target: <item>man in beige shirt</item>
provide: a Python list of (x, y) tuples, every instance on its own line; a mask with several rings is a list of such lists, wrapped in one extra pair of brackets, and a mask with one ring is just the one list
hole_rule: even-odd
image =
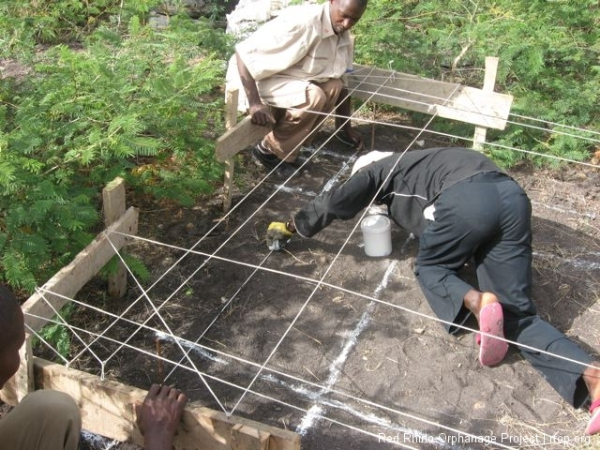
[(287, 9), (277, 18), (265, 24), (249, 37), (236, 46), (236, 52), (230, 64), (230, 73), (236, 69), (248, 100), (249, 111), (253, 123), (260, 125), (273, 124), (273, 129), (253, 151), (253, 157), (270, 171), (276, 167), (279, 174), (288, 176), (295, 172), (297, 165), (296, 161), (302, 144), (308, 145), (312, 139), (311, 132), (318, 127), (327, 114), (336, 109), (336, 127), (342, 127), (341, 135), (356, 148), (362, 146), (362, 137), (352, 129), (349, 120), (351, 104), (342, 79), (344, 74), (352, 69), (352, 41), (348, 31), (362, 16), (367, 6), (367, 0), (329, 0), (326, 4), (295, 6)]

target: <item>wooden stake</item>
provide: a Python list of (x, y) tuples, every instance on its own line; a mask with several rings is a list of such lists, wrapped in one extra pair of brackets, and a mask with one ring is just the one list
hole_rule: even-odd
[[(224, 211), (227, 212), (231, 208), (232, 202), (232, 196), (234, 173), (235, 163), (234, 156), (230, 156), (225, 162), (224, 187)], [(226, 114), (225, 119), (226, 129), (230, 130), (235, 127), (237, 120), (238, 98), (239, 92), (236, 88), (235, 90), (228, 90), (226, 94)]]
[[(105, 226), (108, 227), (118, 220), (126, 211), (125, 183), (122, 178), (118, 177), (107, 185), (102, 191)], [(127, 269), (123, 263), (119, 260), (117, 269), (114, 274), (109, 275), (108, 282), (108, 292), (111, 297), (116, 298), (121, 298), (125, 295), (127, 288)]]
[[(499, 58), (495, 57), (486, 57), (485, 62), (485, 74), (484, 78), (483, 91), (488, 92), (493, 92), (494, 90), (497, 73)], [(473, 149), (481, 151), (486, 140), (487, 128), (478, 126), (476, 126), (473, 141)]]
[(25, 322), (33, 331), (39, 331), (54, 315), (54, 311), (46, 302), (50, 302), (57, 311), (85, 285), (115, 254), (114, 246), (117, 250), (123, 247), (130, 239), (117, 232), (133, 235), (137, 233), (138, 219), (138, 211), (132, 207), (118, 220), (108, 227), (107, 232), (111, 237), (110, 243), (104, 233), (99, 234), (91, 243), (78, 254), (70, 264), (64, 267), (48, 281), (43, 285), (44, 289), (58, 295), (47, 293), (34, 293), (22, 306), (25, 317)]

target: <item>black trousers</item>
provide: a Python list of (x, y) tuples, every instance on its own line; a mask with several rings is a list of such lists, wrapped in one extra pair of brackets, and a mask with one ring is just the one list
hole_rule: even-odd
[[(474, 288), (458, 277), (458, 272), (473, 256), (480, 290), (495, 293), (502, 304), (505, 317), (504, 335), (509, 340), (588, 364), (592, 361), (591, 357), (554, 327), (540, 318), (531, 300), (532, 260), (531, 233), (531, 208), (529, 199), (521, 187), (508, 176), (497, 173), (482, 173), (455, 184), (443, 192), (435, 203), (434, 221), (429, 222), (421, 237), (415, 272), (421, 287), (430, 305), (438, 317), (449, 322), (458, 323), (464, 315), (463, 300), (466, 293)], [(581, 407), (589, 394), (581, 377), (585, 366), (531, 350), (519, 347), (524, 356), (568, 403), (576, 407)], [(453, 326), (447, 326), (448, 332), (453, 332)]]

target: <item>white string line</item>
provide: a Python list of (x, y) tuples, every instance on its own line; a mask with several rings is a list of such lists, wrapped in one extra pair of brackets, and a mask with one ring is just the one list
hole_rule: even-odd
[[(438, 318), (406, 307), (381, 300), (374, 297), (323, 281), (321, 281), (308, 277), (285, 272), (275, 269), (262, 267), (260, 270), (271, 273), (284, 276), (309, 283), (319, 283), (323, 286), (367, 300), (371, 300), (393, 308), (401, 310), (408, 313), (446, 325), (450, 325), (463, 330), (478, 333), (519, 347), (525, 349), (537, 352), (586, 367), (594, 368), (594, 366), (557, 354), (551, 352), (496, 336), (485, 332)], [(167, 244), (141, 237), (127, 234), (115, 231), (115, 233), (130, 237), (158, 245), (182, 251), (186, 251), (186, 249), (171, 244)], [(214, 259), (233, 264), (251, 268), (256, 268), (257, 266), (253, 264), (213, 255)], [(204, 256), (208, 256), (208, 254), (195, 250), (193, 253)]]
[[(392, 413), (405, 418), (410, 419), (467, 437), (481, 439), (481, 437), (442, 424), (438, 422), (427, 419), (365, 399), (337, 389), (319, 384), (266, 366), (267, 371), (291, 380), (325, 391), (339, 395), (348, 399)], [(184, 338), (165, 333), (155, 328), (145, 325), (144, 329), (151, 331), (156, 334), (165, 335), (183, 344), (192, 347), (197, 347), (254, 367), (260, 367), (260, 364), (201, 344), (194, 343)], [(138, 347), (125, 343), (125, 347), (158, 360), (172, 364), (178, 368), (182, 368), (191, 372), (198, 373), (198, 371), (190, 367)], [(47, 292), (70, 301), (79, 305), (110, 316), (117, 316), (110, 312), (86, 303), (47, 291)], [(69, 329), (83, 332), (101, 339), (117, 344), (123, 344), (119, 340), (68, 324)], [(253, 394), (258, 395), (306, 413), (310, 411), (277, 399), (265, 396), (257, 391), (249, 390)], [(246, 388), (205, 372), (200, 372), (206, 377), (243, 390)], [(29, 313), (25, 314), (31, 317), (40, 319), (44, 317)], [(49, 323), (63, 324), (55, 319), (47, 319)], [(263, 375), (262, 379), (268, 381), (279, 381)], [(138, 325), (135, 321), (128, 319), (123, 320), (128, 323)], [(329, 420), (325, 415), (317, 415), (321, 418)], [(507, 446), (503, 448), (513, 448)]]
[[(481, 111), (478, 105), (472, 101), (473, 106), (477, 109), (477, 114), (482, 117), (504, 121), (511, 124), (550, 133), (578, 138), (592, 142), (600, 143), (600, 139), (596, 139), (592, 137), (584, 136), (554, 129), (549, 129), (525, 123), (512, 120), (508, 120), (503, 117), (496, 114)], [(379, 94), (380, 97), (404, 101), (405, 102), (425, 106), (430, 110), (439, 105), (436, 103), (429, 103), (405, 97), (388, 94)], [(390, 90), (410, 94), (424, 98), (429, 98), (435, 100), (443, 100), (443, 98), (438, 96), (420, 93), (392, 86), (385, 86)], [(559, 127), (563, 127), (586, 134), (592, 134), (596, 135), (600, 134), (595, 131), (568, 125), (564, 125), (547, 121), (541, 121)], [(457, 111), (471, 114), (475, 111), (456, 105), (452, 105), (451, 108)], [(368, 93), (371, 91), (361, 90), (356, 92)], [(465, 91), (465, 95), (471, 98), (469, 94)], [(368, 85), (374, 83), (363, 83)]]
[[(483, 142), (484, 145), (501, 149), (515, 151), (565, 162), (596, 168), (600, 168), (600, 165), (571, 159), (554, 155), (527, 150), (491, 142)], [(412, 126), (398, 124), (360, 117), (352, 117), (355, 121), (363, 123), (382, 125), (405, 130), (416, 131), (422, 130), (421, 128)], [(463, 141), (472, 142), (473, 138), (432, 130), (426, 130), (423, 132), (435, 135)], [(314, 114), (326, 114), (316, 111), (310, 111)], [(331, 115), (334, 117), (339, 117), (334, 114)]]
[[(226, 311), (229, 306), (234, 300), (236, 297), (242, 290), (250, 281), (263, 265), (265, 263), (272, 252), (272, 251), (266, 255), (260, 263), (244, 281), (238, 288), (230, 297), (228, 301), (224, 304), (220, 311), (216, 314), (212, 321), (198, 337), (194, 342), (194, 344), (198, 344), (199, 342), (216, 322), (225, 310)], [(174, 366), (164, 379), (166, 382), (171, 375), (175, 372), (177, 366)], [(192, 351), (192, 347), (188, 350), (188, 354)], [(179, 362), (180, 363), (183, 361), (184, 357), (182, 357)]]
[[(108, 236), (107, 239), (114, 251), (121, 261), (127, 268), (128, 271), (143, 294), (145, 296), (153, 311), (152, 317), (157, 316), (160, 321), (168, 332), (168, 334), (173, 335), (171, 329), (158, 310), (146, 292), (133, 272), (130, 270), (122, 256)], [(178, 341), (177, 344), (179, 348), (187, 360), (198, 374), (199, 377), (224, 413), (227, 413), (227, 410), (198, 369), (192, 360)], [(121, 348), (118, 348), (104, 361), (107, 362), (119, 352)], [(128, 343), (138, 331), (127, 338)], [(165, 304), (165, 301), (161, 306)]]
[[(343, 245), (323, 274), (319, 281), (305, 301), (299, 310), (267, 357), (262, 366), (249, 384), (248, 388), (251, 388), (256, 380), (260, 375), (266, 365), (277, 351), (282, 343), (289, 333), (308, 305), (319, 288), (321, 283), (327, 276), (331, 270), (335, 262), (341, 253)], [(231, 411), (232, 414), (243, 400), (245, 396), (246, 392), (244, 392), (233, 407)], [(352, 119), (349, 116), (341, 126), (340, 124), (340, 129)], [(322, 146), (334, 137), (332, 134)], [(376, 91), (371, 95), (375, 95), (377, 91)], [(352, 95), (349, 91), (348, 96)], [(348, 238), (349, 241), (350, 236)]]
[[(574, 164), (595, 168), (600, 168), (600, 164), (595, 164), (571, 159), (559, 156), (532, 151), (509, 146), (497, 143), (489, 142), (484, 142), (483, 145), (500, 149), (509, 150), (557, 160)], [(397, 124), (359, 117), (355, 117), (354, 120), (358, 122), (382, 125), (405, 130), (415, 131), (419, 131), (421, 128), (405, 125)], [(473, 138), (471, 137), (466, 137), (428, 129), (424, 131), (426, 133), (463, 141), (472, 142)]]
[(546, 154), (528, 150), (518, 149), (508, 146), (496, 143), (487, 143), (487, 142), (483, 144), (491, 147), (495, 147), (508, 150), (515, 150), (524, 153), (548, 158), (570, 163), (596, 168), (600, 168), (600, 165), (581, 161), (578, 161), (563, 157), (550, 154)]
[[(46, 297), (43, 292), (41, 288), (36, 288), (36, 293), (38, 293), (45, 302), (49, 305), (51, 309), (54, 313), (54, 315), (58, 317), (62, 323), (62, 325), (67, 325), (67, 322), (61, 314), (55, 307)], [(90, 350), (91, 355), (102, 365), (104, 365), (100, 357), (94, 352)], [(77, 333), (73, 333), (80, 342), (84, 347), (87, 345), (83, 338), (80, 337)], [(68, 367), (69, 363), (66, 358), (64, 358)]]
[[(65, 366), (68, 367), (69, 365), (69, 360), (65, 357), (55, 348), (37, 331), (26, 323), (25, 322), (25, 326), (29, 331), (32, 334), (39, 340), (57, 356), (63, 361)], [(68, 323), (64, 323), (63, 325), (70, 329), (70, 325)], [(31, 314), (25, 313), (27, 316)], [(101, 364), (101, 361), (98, 362)]]
[[(562, 127), (564, 128), (571, 129), (575, 131), (582, 131), (589, 134), (596, 135), (600, 136), (600, 132), (598, 132), (592, 129), (584, 129), (570, 125), (567, 125), (549, 121), (547, 120), (536, 118), (526, 116), (515, 113), (510, 113), (509, 115), (523, 119), (537, 122), (544, 123), (549, 125)], [(548, 131), (547, 129), (544, 130)]]
[[(507, 123), (534, 129), (546, 132), (578, 138), (592, 142), (600, 143), (600, 139), (569, 133), (558, 130), (545, 128), (521, 122), (506, 120)], [(521, 118), (528, 120), (541, 122), (556, 127), (564, 128), (586, 134), (596, 135), (600, 135), (600, 133), (593, 130), (578, 127), (570, 125), (566, 125), (541, 119), (537, 119), (512, 113), (509, 113), (510, 116)], [(378, 94), (379, 96), (403, 101), (410, 103), (426, 106), (430, 109), (438, 105), (436, 103), (428, 103), (400, 96), (396, 96), (388, 94)], [(427, 94), (417, 92), (392, 86), (384, 86), (390, 90), (415, 95), (424, 98), (429, 98), (433, 100), (444, 100), (443, 97)], [(504, 118), (496, 114), (481, 112), (476, 104), (473, 101), (473, 105), (478, 109), (477, 114), (481, 116), (493, 119), (504, 120)], [(452, 105), (452, 109), (473, 114), (473, 111), (457, 106)], [(368, 78), (372, 79), (381, 77), (365, 75), (357, 75), (356, 77)], [(371, 91), (360, 90), (355, 90), (358, 92), (367, 93)], [(363, 84), (370, 85), (377, 85), (373, 83), (363, 82)]]

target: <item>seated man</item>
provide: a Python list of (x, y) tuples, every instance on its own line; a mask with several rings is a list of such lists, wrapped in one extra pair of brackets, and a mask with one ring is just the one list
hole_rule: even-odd
[(301, 144), (310, 144), (309, 134), (320, 125), (326, 114), (337, 108), (337, 113), (336, 126), (343, 126), (344, 138), (352, 145), (359, 147), (363, 144), (360, 135), (351, 128), (350, 121), (343, 118), (350, 116), (351, 103), (341, 78), (352, 66), (353, 45), (348, 30), (359, 21), (367, 7), (367, 0), (331, 0), (321, 5), (312, 4), (288, 8), (278, 17), (265, 24), (249, 37), (236, 46), (236, 52), (230, 63), (227, 77), (229, 81), (240, 81), (247, 98), (252, 122), (259, 125), (273, 124), (273, 129), (252, 152), (256, 161), (270, 170), (277, 167), (280, 174), (287, 177), (295, 172)]
[[(391, 218), (400, 226), (420, 237), (415, 273), (425, 296), (437, 316), (449, 324), (463, 324), (466, 311), (473, 313), (479, 322), (480, 363), (489, 367), (502, 361), (507, 351), (505, 338), (520, 344), (581, 362), (575, 363), (524, 347), (518, 347), (524, 356), (567, 402), (578, 409), (590, 398), (592, 416), (586, 429), (587, 434), (600, 433), (600, 368), (600, 364), (557, 329), (540, 318), (530, 297), (532, 280), (531, 207), (527, 195), (518, 184), (481, 153), (461, 148), (434, 148), (391, 155), (374, 162), (369, 154), (358, 159), (356, 165), (361, 166), (365, 160), (371, 162), (355, 173), (342, 185), (313, 200), (303, 208), (288, 223), (272, 222), (266, 236), (270, 248), (276, 249), (295, 232), (304, 237), (311, 237), (336, 219), (349, 220), (373, 201), (387, 205)], [(480, 289), (474, 288), (458, 277), (458, 271), (473, 257)], [(447, 324), (447, 331), (452, 333), (458, 328)]]
[[(64, 449), (77, 450), (81, 428), (81, 419), (79, 409), (74, 400), (66, 394), (60, 392), (48, 390), (41, 390), (29, 393), (7, 416), (0, 420), (0, 441), (3, 448), (19, 450), (60, 450)], [(23, 344), (25, 339), (24, 317), (20, 306), (12, 293), (0, 285), (0, 389), (17, 371), (20, 364), (20, 356), (19, 351)]]
[[(49, 390), (39, 390), (29, 394), (5, 417), (0, 420), (0, 447), (13, 450), (77, 450), (81, 428), (81, 419), (79, 407), (71, 397), (61, 392)], [(153, 385), (145, 398), (143, 403), (135, 406), (138, 425), (144, 437), (145, 448), (149, 450), (171, 450), (175, 433), (187, 400), (186, 395), (173, 388), (166, 386)], [(25, 331), (23, 314), (20, 306), (12, 293), (0, 285), (0, 389), (18, 370), (20, 363), (19, 351), (25, 340)]]

